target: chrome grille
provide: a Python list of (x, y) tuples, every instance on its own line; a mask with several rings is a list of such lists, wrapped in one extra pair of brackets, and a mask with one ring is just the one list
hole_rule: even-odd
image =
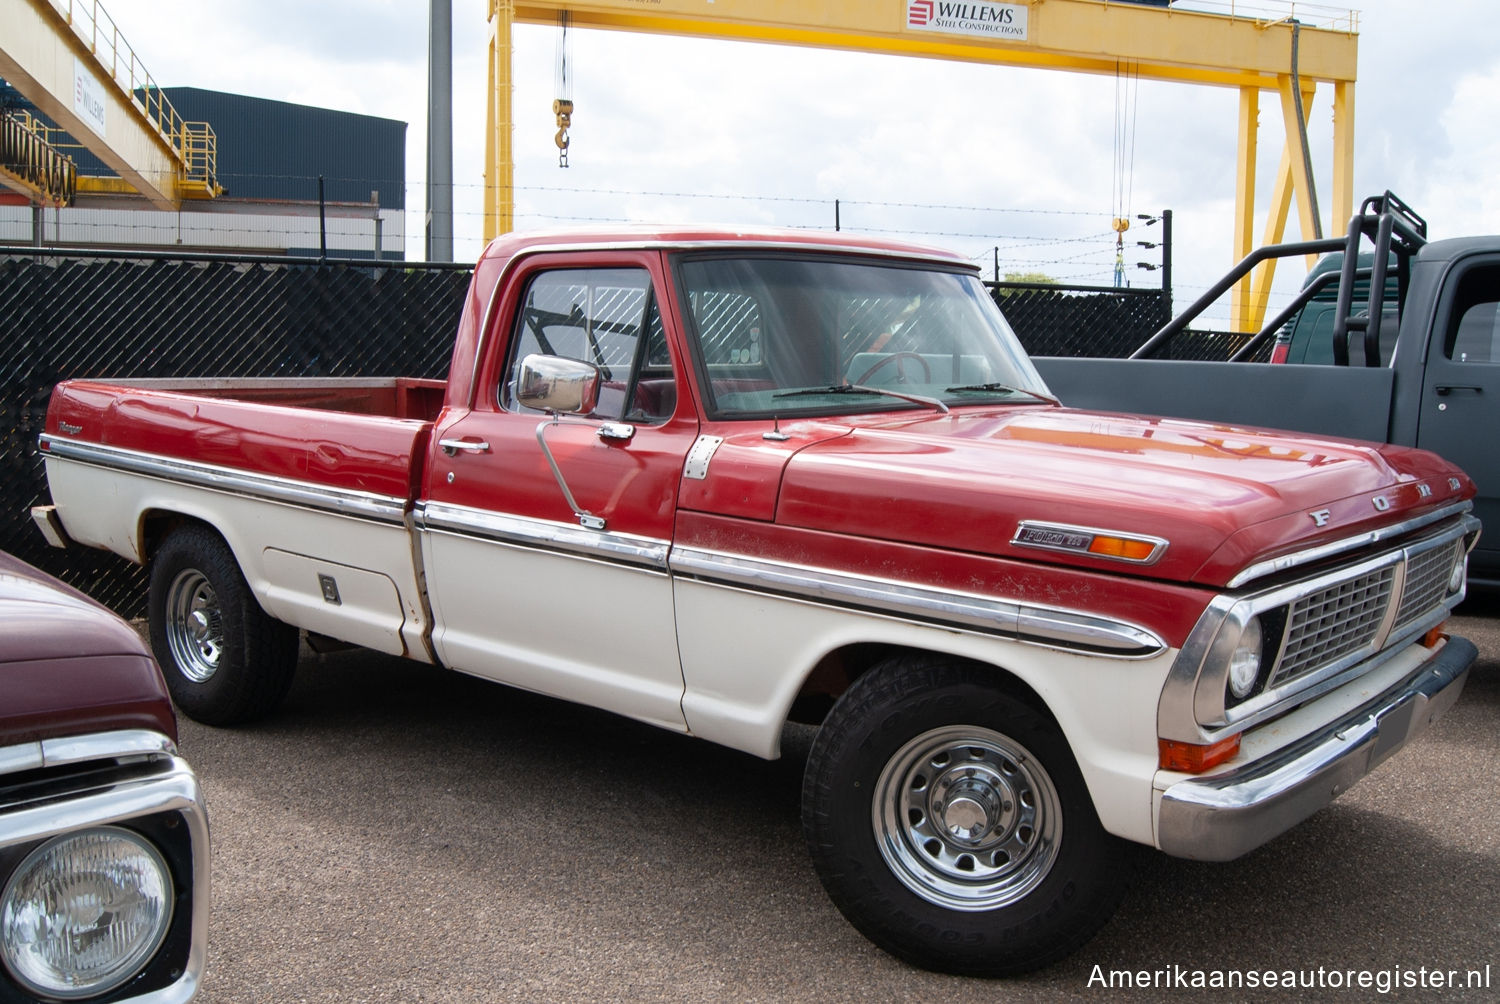
[(1359, 651), (1375, 642), (1391, 601), (1395, 577), (1395, 566), (1388, 566), (1322, 589), (1294, 601), (1290, 607), (1286, 639), (1281, 658), (1269, 684), (1274, 687)]
[(1442, 602), (1447, 597), (1447, 583), (1463, 545), (1461, 540), (1413, 555), (1408, 562), (1404, 589), (1396, 620), (1397, 631), (1418, 619)]

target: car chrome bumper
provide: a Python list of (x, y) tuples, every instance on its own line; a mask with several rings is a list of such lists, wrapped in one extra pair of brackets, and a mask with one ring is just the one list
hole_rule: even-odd
[(1158, 817), (1158, 846), (1166, 853), (1187, 859), (1229, 861), (1261, 846), (1325, 806), (1443, 715), (1457, 701), (1478, 650), (1466, 639), (1453, 637), (1412, 676), (1361, 708), (1273, 756), (1220, 775), (1176, 782), (1162, 793)]

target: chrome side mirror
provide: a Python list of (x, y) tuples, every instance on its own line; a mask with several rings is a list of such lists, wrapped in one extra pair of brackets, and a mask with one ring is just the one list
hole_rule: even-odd
[(530, 354), (521, 361), (515, 389), (516, 400), (524, 407), (556, 414), (587, 415), (596, 410), (602, 379), (599, 367), (586, 361), (541, 354)]

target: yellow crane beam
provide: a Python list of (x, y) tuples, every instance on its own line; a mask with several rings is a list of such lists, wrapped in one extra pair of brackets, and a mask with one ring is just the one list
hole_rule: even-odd
[(78, 178), (79, 190), (108, 191), (134, 190), (160, 209), (176, 210), (183, 198), (212, 197), (220, 193), (215, 178), (213, 133), (204, 123), (185, 123), (164, 97), (96, 0), (0, 0), (0, 78), (4, 78), (82, 147), (90, 151), (119, 176), (119, 180)]
[[(1352, 214), (1353, 89), (1357, 59), (1357, 13), (1300, 5), (1304, 17), (1309, 9), (1332, 15), (1321, 25), (1302, 24), (1293, 16), (1272, 20), (1242, 13), (1247, 7), (1225, 2), (1220, 13), (1105, 0), (1031, 0), (1015, 3), (947, 3), (939, 0), (561, 0), (490, 0), (490, 76), (484, 238), (511, 230), (514, 214), (511, 89), (511, 34), (514, 23), (555, 25), (559, 11), (566, 11), (571, 26), (806, 46), (1112, 75), (1124, 68), (1140, 78), (1236, 88), (1240, 91), (1239, 168), (1236, 179), (1235, 258), (1252, 250), (1260, 92), (1269, 90), (1280, 96), (1286, 137), (1273, 204), (1267, 216), (1266, 240), (1281, 241), (1292, 197), (1296, 196), (1304, 236), (1316, 225), (1314, 193), (1302, 146), (1308, 105), (1319, 84), (1333, 86), (1334, 163), (1329, 215), (1336, 232)], [(1234, 296), (1232, 324), (1239, 330), (1255, 330), (1264, 315), (1271, 275), (1268, 269), (1253, 283), (1249, 277)]]

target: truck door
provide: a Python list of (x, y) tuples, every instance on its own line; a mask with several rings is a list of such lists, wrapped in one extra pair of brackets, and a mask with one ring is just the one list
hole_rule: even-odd
[(1500, 578), (1500, 450), (1496, 447), (1495, 430), (1500, 429), (1500, 308), (1500, 256), (1480, 256), (1461, 260), (1450, 271), (1439, 299), (1425, 373), (1417, 445), (1447, 458), (1462, 467), (1477, 484), (1476, 512), (1485, 529), (1474, 555), (1471, 577), (1487, 579)]
[[(419, 510), (438, 657), (453, 668), (681, 730), (683, 688), (667, 565), (679, 478), (697, 432), (697, 419), (666, 338), (658, 292), (659, 255), (625, 252), (590, 256), (591, 267), (579, 268), (577, 255), (536, 257), (515, 272), (487, 337), (492, 348), (481, 366), (473, 408), (433, 433), (442, 446), (431, 453), (427, 498)], [(519, 404), (514, 387), (522, 358), (535, 354), (584, 360), (598, 367), (602, 383), (594, 414), (557, 420)], [(581, 520), (567, 499), (569, 492), (587, 518)]]

